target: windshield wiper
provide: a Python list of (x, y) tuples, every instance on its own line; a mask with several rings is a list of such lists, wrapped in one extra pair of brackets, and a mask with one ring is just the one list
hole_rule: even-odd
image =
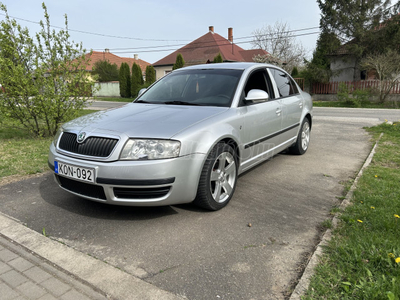
[(135, 103), (152, 103), (144, 100), (139, 100), (134, 102)]
[(189, 102), (181, 101), (166, 101), (168, 102), (164, 102), (164, 104), (171, 105), (187, 105), (196, 106), (200, 106), (201, 104)]

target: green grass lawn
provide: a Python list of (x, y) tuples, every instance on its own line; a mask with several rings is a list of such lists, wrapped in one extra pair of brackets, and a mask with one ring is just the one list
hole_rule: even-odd
[(400, 153), (400, 124), (383, 124), (368, 130), (376, 137), (382, 132), (384, 133), (371, 164), (362, 174), (352, 200), (352, 204), (345, 209), (339, 217), (341, 221), (338, 226), (333, 232), (333, 237), (324, 249), (324, 253), (313, 277), (309, 288), (303, 299), (375, 299), (396, 300), (400, 299)]
[[(0, 184), (10, 176), (21, 176), (45, 172), (49, 169), (47, 164), (47, 160), (50, 143), (52, 142), (53, 138), (35, 138), (30, 135), (28, 131), (18, 128), (18, 124), (10, 120), (3, 120), (0, 124)], [(90, 110), (82, 110), (79, 114), (80, 116), (94, 112)]]

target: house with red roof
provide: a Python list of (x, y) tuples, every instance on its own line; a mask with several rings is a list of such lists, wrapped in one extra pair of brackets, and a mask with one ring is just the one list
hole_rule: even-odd
[(214, 32), (214, 26), (209, 26), (209, 32), (197, 39), (154, 63), (153, 66), (156, 72), (156, 79), (159, 79), (169, 72), (171, 72), (176, 60), (177, 54), (182, 54), (186, 66), (209, 63), (213, 61), (218, 54), (220, 53), (224, 62), (253, 62), (253, 58), (259, 55), (263, 56), (270, 55), (267, 51), (261, 49), (245, 50), (233, 43), (233, 29), (228, 27), (228, 39), (225, 38)]
[(103, 60), (107, 60), (112, 64), (116, 64), (120, 69), (121, 64), (124, 62), (128, 64), (131, 69), (134, 62), (135, 63), (140, 66), (140, 67), (144, 75), (145, 73), (146, 67), (150, 65), (151, 64), (147, 62), (140, 59), (139, 59), (137, 54), (134, 55), (134, 58), (120, 57), (116, 55), (111, 53), (108, 49), (104, 49), (106, 50), (102, 52), (98, 51), (92, 51), (92, 53), (90, 53), (86, 54), (86, 58), (90, 58), (89, 63), (86, 68), (87, 72), (92, 72), (93, 67), (96, 62), (99, 61)]

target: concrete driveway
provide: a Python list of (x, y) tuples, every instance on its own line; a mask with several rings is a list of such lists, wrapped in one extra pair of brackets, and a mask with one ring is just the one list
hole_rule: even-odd
[(163, 290), (191, 299), (284, 299), (289, 295), (321, 236), (320, 226), (323, 221), (330, 218), (330, 209), (338, 203), (344, 189), (343, 184), (354, 178), (371, 149), (370, 137), (361, 127), (375, 125), (384, 117), (375, 115), (360, 117), (342, 115), (338, 116), (328, 110), (316, 108), (310, 148), (304, 156), (281, 154), (241, 176), (234, 197), (227, 207), (217, 212), (207, 212), (188, 205), (153, 208), (115, 207), (84, 200), (66, 193), (56, 186), (50, 173), (0, 187), (0, 211), (23, 222), (30, 228), (38, 232), (45, 230), (47, 235), (83, 253), (88, 254), (112, 265)]

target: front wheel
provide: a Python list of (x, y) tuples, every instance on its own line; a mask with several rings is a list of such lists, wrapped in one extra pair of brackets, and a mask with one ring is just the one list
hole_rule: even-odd
[(295, 144), (291, 147), (289, 149), (292, 154), (302, 155), (303, 154), (307, 151), (309, 145), (310, 139), (310, 129), (311, 131), (310, 125), (310, 121), (306, 117), (303, 122), (300, 130)]
[(237, 176), (237, 165), (236, 154), (232, 147), (224, 143), (218, 143), (209, 154), (205, 163), (200, 177), (198, 189), (194, 204), (209, 210), (219, 210), (228, 204), (232, 197), (236, 186)]

